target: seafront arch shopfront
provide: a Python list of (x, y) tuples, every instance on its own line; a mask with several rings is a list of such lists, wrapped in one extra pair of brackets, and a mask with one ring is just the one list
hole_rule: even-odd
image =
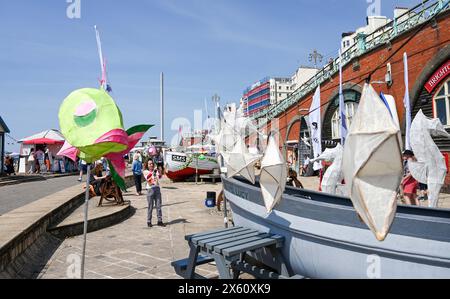
[[(450, 132), (450, 46), (447, 46), (440, 51), (434, 57), (424, 68), (411, 93), (414, 97), (412, 100), (412, 120), (420, 109), (427, 117), (434, 118), (439, 118), (448, 132)], [(436, 144), (446, 158), (450, 157), (450, 140), (442, 137), (433, 137)], [(442, 191), (450, 193), (450, 176), (448, 172)]]

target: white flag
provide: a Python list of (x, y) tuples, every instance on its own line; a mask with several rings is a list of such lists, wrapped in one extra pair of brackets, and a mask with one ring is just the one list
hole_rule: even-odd
[(347, 129), (346, 118), (346, 108), (344, 103), (343, 86), (342, 65), (342, 61), (341, 50), (339, 50), (339, 77), (340, 81), (339, 90), (339, 102), (340, 124), (341, 142), (342, 146), (344, 146), (348, 131)]
[[(309, 118), (309, 123), (311, 131), (311, 140), (313, 148), (314, 155), (314, 159), (319, 157), (322, 153), (321, 140), (321, 111), (320, 90), (320, 86), (318, 86), (313, 98), (312, 104), (310, 109)], [(320, 161), (314, 163), (313, 169), (318, 170), (322, 168), (322, 165)]]
[(409, 88), (408, 67), (408, 58), (406, 53), (404, 53), (404, 71), (405, 89), (404, 104), (406, 117), (405, 118), (406, 123), (405, 142), (405, 150), (411, 150), (410, 141), (410, 135), (411, 121), (412, 123), (411, 116), (411, 109), (410, 105)]

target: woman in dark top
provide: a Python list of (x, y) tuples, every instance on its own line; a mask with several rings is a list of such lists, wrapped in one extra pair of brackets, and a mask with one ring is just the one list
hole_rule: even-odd
[(105, 179), (107, 175), (103, 176), (103, 165), (100, 163), (99, 163), (91, 170), (90, 175), (90, 184), (93, 188), (96, 195), (99, 196), (100, 194), (100, 189), (103, 179)]

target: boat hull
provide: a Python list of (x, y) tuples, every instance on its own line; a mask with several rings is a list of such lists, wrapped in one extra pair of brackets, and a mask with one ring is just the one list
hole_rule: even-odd
[[(359, 219), (349, 199), (312, 191), (288, 188), (285, 193), (281, 202), (272, 213), (267, 214), (259, 187), (242, 181), (223, 177), (225, 195), (231, 206), (235, 225), (253, 228), (261, 231), (275, 233), (286, 237), (283, 252), (293, 273), (313, 278), (450, 278), (450, 210), (399, 206), (391, 231), (384, 242), (377, 241), (370, 230)], [(263, 251), (254, 256), (270, 264), (269, 258)]]
[(198, 160), (191, 154), (182, 153), (178, 152), (166, 152), (165, 159), (166, 163), (165, 168), (167, 177), (172, 180), (176, 181), (180, 181), (196, 175), (197, 173), (200, 175), (213, 173), (214, 169), (220, 168), (216, 158), (209, 155), (205, 155), (206, 158), (203, 160)]

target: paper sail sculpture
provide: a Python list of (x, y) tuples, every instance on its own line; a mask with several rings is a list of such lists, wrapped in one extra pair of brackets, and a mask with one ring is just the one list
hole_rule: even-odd
[(228, 153), (224, 153), (224, 161), (227, 168), (227, 176), (232, 177), (240, 174), (242, 176), (255, 185), (255, 171), (254, 167), (256, 163), (260, 160), (262, 156), (257, 154), (253, 154), (249, 153), (241, 139), (239, 139), (232, 151)]
[(337, 187), (341, 182), (343, 178), (342, 168), (343, 148), (341, 144), (339, 144), (333, 149), (327, 148), (318, 158), (311, 160), (311, 162), (322, 161), (334, 162), (328, 168), (323, 176), (321, 186), (322, 192), (333, 194), (337, 194)]
[(350, 197), (357, 212), (379, 241), (383, 241), (388, 233), (395, 215), (397, 205), (396, 200), (397, 191), (402, 175), (402, 168), (401, 137), (399, 129), (393, 120), (389, 111), (371, 85), (365, 84), (359, 106), (350, 128), (344, 149), (343, 158), (343, 172)]
[(270, 135), (265, 154), (261, 162), (260, 184), (262, 193), (267, 211), (269, 214), (280, 201), (285, 190), (287, 179), (287, 169), (286, 164), (279, 149), (276, 141), (274, 137)]
[(74, 91), (65, 99), (60, 108), (59, 113), (59, 119), (61, 131), (65, 138), (66, 142), (58, 154), (69, 158), (75, 160), (77, 156), (89, 163), (93, 163), (103, 157), (109, 158), (112, 177), (122, 189), (126, 188), (123, 179), (125, 172), (125, 162), (123, 156), (129, 152), (152, 126), (148, 125), (137, 126), (125, 131), (123, 125), (122, 114), (113, 99), (102, 89), (85, 88)]
[(439, 195), (442, 186), (444, 182), (447, 171), (446, 164), (443, 156), (433, 140), (431, 136), (450, 138), (450, 136), (447, 132), (439, 119), (431, 119), (425, 116), (421, 109), (412, 122), (410, 132), (410, 143), (417, 162), (409, 160), (408, 162), (411, 175), (419, 182), (428, 185), (428, 198), (430, 207), (437, 207), (438, 203)]

